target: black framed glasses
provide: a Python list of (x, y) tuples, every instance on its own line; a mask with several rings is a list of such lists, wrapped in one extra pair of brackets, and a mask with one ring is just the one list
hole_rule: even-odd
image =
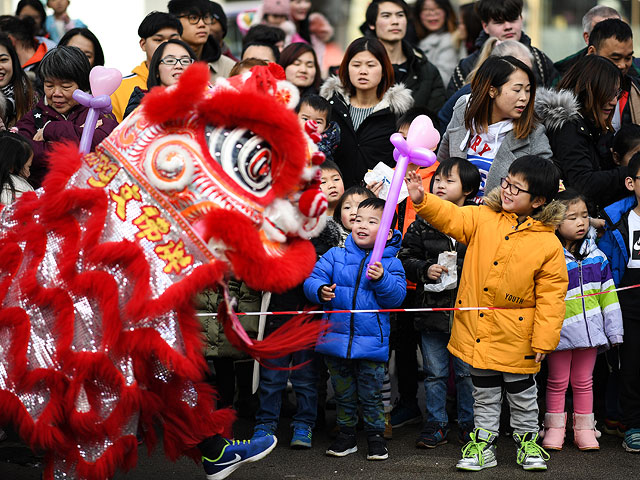
[(506, 178), (501, 178), (501, 188), (505, 190), (508, 190), (512, 195), (517, 196), (522, 192), (527, 193), (533, 194), (529, 191), (516, 186), (508, 182)]
[(180, 15), (176, 18), (187, 18), (189, 23), (192, 25), (197, 25), (202, 19), (206, 25), (212, 25), (214, 21), (214, 17), (209, 14), (202, 15), (192, 14), (186, 15)]
[(161, 59), (160, 63), (170, 66), (174, 66), (179, 63), (183, 66), (186, 67), (192, 64), (195, 61), (190, 57), (185, 57), (177, 58), (172, 56), (168, 56)]

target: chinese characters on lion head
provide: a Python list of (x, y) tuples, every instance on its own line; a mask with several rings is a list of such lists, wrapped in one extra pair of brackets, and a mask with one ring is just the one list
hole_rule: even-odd
[[(286, 83), (280, 67), (255, 67), (250, 75), (209, 90), (207, 65), (194, 64), (174, 87), (153, 89), (142, 103), (92, 154), (82, 155), (74, 145), (59, 145), (50, 158), (51, 170), (40, 191), (28, 194), (0, 213), (0, 423), (13, 423), (29, 446), (47, 452), (45, 478), (103, 479), (111, 477), (117, 468), (133, 468), (137, 458), (136, 432), (152, 447), (157, 442), (154, 424), (162, 424), (164, 451), (171, 460), (185, 454), (197, 457), (196, 445), (208, 436), (221, 434), (233, 420), (233, 411), (215, 409), (215, 393), (200, 381), (206, 368), (191, 298), (201, 289), (223, 287), (231, 274), (258, 290), (283, 291), (303, 281), (313, 267), (316, 255), (308, 239), (323, 228), (321, 217), (328, 203), (319, 189), (317, 166), (322, 160), (309, 137), (318, 138), (309, 125), (305, 136), (294, 113), (288, 107), (296, 88)], [(263, 343), (249, 340), (226, 301), (219, 313), (230, 341), (255, 357), (271, 358), (311, 345), (322, 327), (297, 317)]]

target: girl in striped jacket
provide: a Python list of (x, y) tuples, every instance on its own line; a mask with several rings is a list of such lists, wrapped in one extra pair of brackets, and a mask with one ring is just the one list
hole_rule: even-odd
[(549, 373), (546, 397), (547, 411), (544, 422), (545, 430), (543, 448), (561, 450), (564, 440), (567, 415), (565, 411), (565, 395), (570, 380), (572, 385), (574, 411), (573, 418), (574, 442), (580, 450), (599, 450), (598, 438), (600, 434), (595, 427), (593, 411), (593, 370), (598, 352), (621, 343), (623, 338), (622, 318), (609, 263), (606, 257), (595, 245), (595, 230), (589, 228), (589, 215), (584, 197), (575, 191), (567, 190), (557, 196), (567, 207), (564, 221), (557, 228), (557, 234), (563, 244), (569, 279), (566, 301), (566, 312), (558, 347), (548, 358)]

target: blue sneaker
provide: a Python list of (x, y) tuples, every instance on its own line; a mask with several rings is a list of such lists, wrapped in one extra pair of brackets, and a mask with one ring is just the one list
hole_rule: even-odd
[(399, 428), (406, 425), (413, 424), (418, 424), (422, 422), (422, 415), (418, 406), (414, 405), (410, 407), (405, 406), (399, 403), (399, 404), (395, 406), (391, 412), (390, 421), (392, 428)]
[(220, 480), (226, 478), (244, 463), (254, 462), (263, 458), (271, 452), (275, 447), (277, 443), (277, 439), (273, 434), (250, 440), (225, 440), (226, 444), (220, 455), (217, 459), (210, 459), (203, 456), (202, 461), (208, 480)]
[(254, 432), (251, 440), (261, 438), (268, 436), (273, 436), (275, 432), (272, 428), (267, 425), (263, 424), (259, 424), (254, 427)]
[(627, 452), (636, 453), (640, 453), (640, 428), (631, 428), (626, 430), (624, 439), (622, 444), (624, 448)]
[(312, 446), (312, 429), (308, 426), (294, 426), (292, 438), (289, 446), (293, 449), (310, 449)]

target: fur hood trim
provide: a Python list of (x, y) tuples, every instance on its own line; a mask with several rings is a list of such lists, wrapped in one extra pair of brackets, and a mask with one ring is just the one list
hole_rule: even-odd
[(535, 107), (535, 111), (547, 130), (554, 130), (560, 128), (568, 121), (581, 117), (579, 110), (580, 106), (574, 93), (564, 89), (559, 91), (542, 88), (536, 91)]
[[(546, 205), (536, 214), (532, 218), (547, 226), (554, 227), (558, 226), (564, 219), (566, 208), (564, 204), (556, 200), (554, 200)], [(500, 187), (496, 187), (484, 197), (484, 204), (496, 212), (502, 212), (502, 207), (500, 195)]]
[[(384, 95), (382, 99), (374, 108), (373, 113), (381, 110), (388, 107), (395, 115), (402, 115), (413, 106), (413, 99), (411, 90), (407, 88), (401, 83), (392, 86)], [(344, 100), (347, 105), (350, 105), (350, 96), (345, 90), (338, 77), (334, 75), (328, 78), (323, 84), (320, 90), (320, 95), (328, 100), (332, 98), (334, 94), (339, 94)]]

